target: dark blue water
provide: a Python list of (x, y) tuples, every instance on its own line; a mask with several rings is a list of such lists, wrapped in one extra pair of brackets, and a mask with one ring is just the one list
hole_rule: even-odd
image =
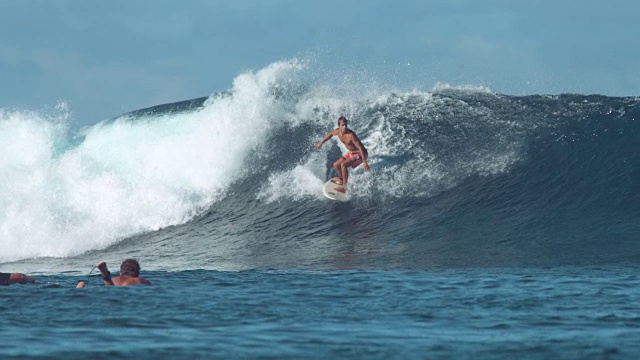
[[(639, 98), (579, 94), (511, 96), (476, 90), (441, 87), (428, 92), (354, 91), (334, 88), (305, 76), (300, 64), (283, 62), (238, 77), (231, 90), (208, 97), (139, 110), (79, 131), (69, 129), (61, 114), (0, 111), (0, 248), (0, 271), (30, 273), (38, 284), (0, 288), (2, 357), (97, 358), (493, 358), (637, 359), (639, 353), (638, 269), (640, 265)], [(370, 153), (371, 172), (355, 169), (349, 179), (349, 202), (341, 203), (324, 199), (321, 189), (334, 161), (345, 149), (330, 141), (318, 152), (311, 149), (345, 115)], [(103, 288), (94, 277), (86, 290), (73, 288), (97, 262), (105, 260), (115, 273), (122, 259), (136, 257), (153, 287)]]

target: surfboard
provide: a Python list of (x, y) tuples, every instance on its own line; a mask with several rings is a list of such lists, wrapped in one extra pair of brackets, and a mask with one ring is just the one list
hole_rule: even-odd
[(332, 180), (328, 180), (323, 187), (323, 192), (326, 197), (333, 200), (342, 201), (347, 201), (347, 194), (345, 193), (334, 190), (336, 188), (340, 186), (342, 186), (337, 184)]

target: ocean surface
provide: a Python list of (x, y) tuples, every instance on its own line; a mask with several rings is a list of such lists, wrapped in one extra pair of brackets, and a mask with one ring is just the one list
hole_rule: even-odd
[[(238, 75), (230, 89), (210, 96), (133, 111), (82, 129), (72, 129), (70, 112), (63, 106), (47, 111), (0, 109), (0, 272), (25, 272), (36, 277), (36, 284), (0, 287), (2, 358), (236, 358), (637, 359), (640, 355), (640, 156), (640, 98), (574, 94), (511, 96), (480, 87), (439, 85), (431, 89), (403, 91), (346, 78), (337, 86), (294, 59)], [(349, 202), (334, 202), (322, 196), (322, 185), (331, 174), (331, 165), (346, 149), (334, 139), (315, 152), (313, 148), (337, 123), (344, 115), (369, 151), (370, 173), (360, 167), (349, 173)], [(137, 258), (153, 286), (108, 289), (91, 270), (98, 261), (106, 261), (114, 273), (125, 258)], [(74, 289), (78, 280), (89, 280), (87, 289)]]

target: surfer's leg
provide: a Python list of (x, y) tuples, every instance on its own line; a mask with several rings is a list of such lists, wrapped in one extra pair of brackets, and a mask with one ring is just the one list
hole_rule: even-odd
[(340, 166), (341, 166), (342, 179), (342, 181), (343, 179), (342, 186), (334, 189), (337, 191), (344, 192), (346, 192), (347, 185), (348, 179), (348, 168), (353, 165), (354, 161), (355, 160), (347, 160), (342, 162)]
[(343, 157), (342, 157), (335, 162), (334, 162), (333, 166), (336, 171), (337, 172), (339, 181), (335, 181), (335, 177), (333, 180), (341, 185), (343, 185), (342, 184), (344, 177), (343, 178), (342, 164), (347, 160)]

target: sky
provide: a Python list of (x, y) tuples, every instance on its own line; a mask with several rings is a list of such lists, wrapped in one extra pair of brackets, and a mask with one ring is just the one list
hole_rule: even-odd
[(256, 71), (278, 61), (312, 56), (324, 67), (372, 74), (361, 81), (386, 82), (397, 88), (412, 88), (427, 91), (441, 83), (457, 86), (484, 86), (496, 92), (513, 95), (574, 93), (626, 96), (640, 96), (640, 1), (512, 0), (202, 0), (168, 1), (164, 0), (112, 1), (68, 0), (47, 1), (25, 0), (0, 0), (0, 109), (46, 111), (62, 102), (69, 108), (73, 125), (86, 126), (140, 108), (195, 98), (230, 89), (234, 78), (246, 71)]

